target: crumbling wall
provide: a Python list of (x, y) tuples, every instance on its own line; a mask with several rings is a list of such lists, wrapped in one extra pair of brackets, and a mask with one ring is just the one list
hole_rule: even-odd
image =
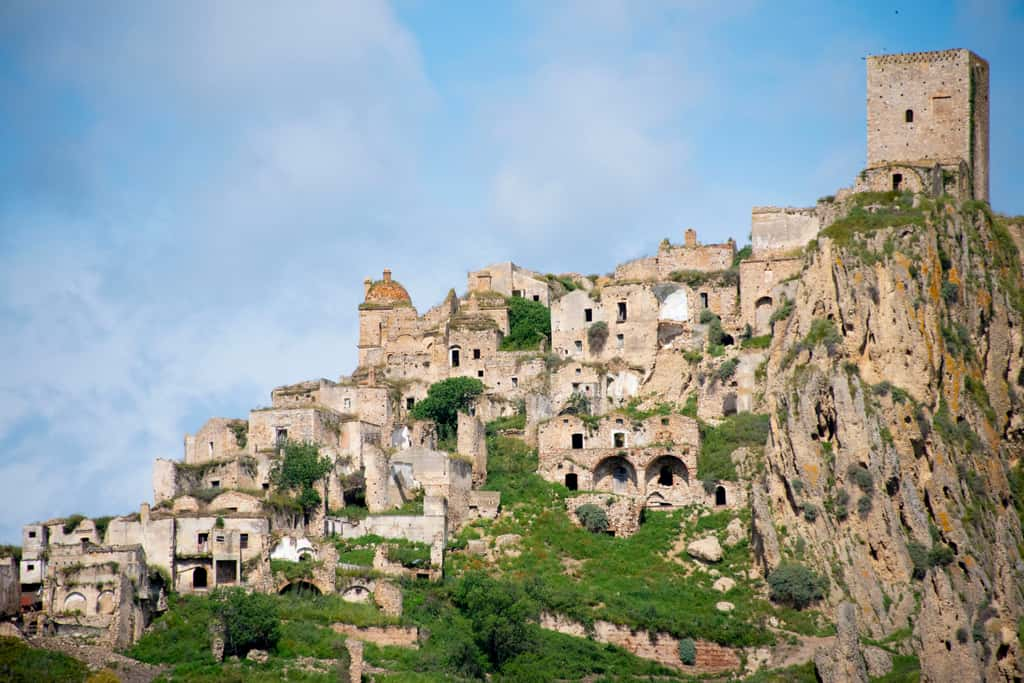
[(0, 561), (0, 617), (16, 615), (19, 611), (20, 603), (20, 587), (21, 583), (19, 571), (19, 562), (12, 557), (2, 557)]
[(459, 412), (457, 430), (457, 450), (459, 454), (470, 459), (472, 463), (472, 482), (474, 487), (480, 487), (487, 479), (487, 457), (486, 432), (484, 424), (478, 417)]

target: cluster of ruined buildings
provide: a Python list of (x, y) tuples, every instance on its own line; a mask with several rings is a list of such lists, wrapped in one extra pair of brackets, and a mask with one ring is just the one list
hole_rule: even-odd
[[(967, 50), (875, 56), (868, 59), (868, 165), (853, 185), (809, 208), (756, 207), (751, 216), (752, 253), (738, 262), (735, 243), (700, 244), (694, 230), (686, 230), (682, 245), (663, 240), (655, 255), (620, 264), (610, 276), (543, 275), (506, 262), (469, 273), (465, 295), (450, 292), (443, 302), (420, 315), (405, 288), (386, 269), (380, 281), (367, 280), (359, 315), (358, 368), (351, 376), (311, 381), (272, 390), (270, 407), (253, 409), (246, 419), (213, 418), (186, 439), (181, 461), (157, 460), (153, 471), (154, 504), (108, 522), (55, 520), (25, 526), (21, 564), (0, 560), (0, 612), (21, 609), (58, 628), (91, 628), (118, 646), (132, 642), (163, 604), (166, 591), (201, 592), (223, 585), (243, 585), (265, 591), (282, 591), (291, 585), (271, 569), (270, 560), (314, 558), (319, 569), (307, 582), (320, 591), (394, 607), (394, 591), (384, 579), (336, 579), (337, 555), (331, 539), (373, 535), (421, 542), (431, 547), (429, 566), (413, 569), (390, 567), (379, 552), (374, 571), (437, 578), (448, 539), (466, 523), (499, 514), (499, 493), (487, 490), (485, 422), (525, 411), (524, 439), (539, 450), (539, 475), (572, 491), (570, 509), (593, 499), (614, 500), (612, 532), (625, 534), (635, 530), (643, 507), (742, 506), (746, 491), (735, 482), (699, 482), (695, 476), (700, 439), (697, 421), (674, 411), (636, 420), (621, 409), (633, 403), (684, 399), (674, 393), (691, 355), (706, 347), (711, 312), (721, 324), (724, 359), (735, 359), (739, 368), (728, 380), (704, 382), (697, 390), (696, 415), (707, 422), (756, 407), (756, 368), (767, 352), (739, 347), (740, 336), (769, 334), (772, 314), (791, 296), (803, 263), (802, 248), (836, 218), (846, 197), (863, 191), (900, 190), (988, 200), (988, 65)], [(275, 505), (269, 471), (288, 441), (314, 442), (334, 465), (321, 487), (323, 504), (310, 516)], [(433, 383), (452, 377), (477, 377), (487, 388), (469, 414), (459, 416), (456, 453), (438, 450), (434, 424), (411, 419), (410, 411)], [(534, 351), (503, 350), (511, 297), (524, 297), (551, 309), (551, 339)], [(365, 501), (366, 515), (345, 516), (356, 492)]]

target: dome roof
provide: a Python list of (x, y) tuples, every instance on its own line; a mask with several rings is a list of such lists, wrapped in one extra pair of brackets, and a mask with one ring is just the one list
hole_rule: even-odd
[(411, 304), (411, 298), (406, 289), (398, 282), (391, 279), (391, 271), (387, 269), (383, 271), (383, 279), (370, 283), (366, 290), (365, 297), (365, 303), (388, 304), (393, 304), (400, 303)]

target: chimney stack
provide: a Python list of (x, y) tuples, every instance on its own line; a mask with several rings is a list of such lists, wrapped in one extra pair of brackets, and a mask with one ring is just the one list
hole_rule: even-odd
[(391, 282), (391, 270), (389, 269), (384, 269), (383, 272), (383, 281), (386, 282)]

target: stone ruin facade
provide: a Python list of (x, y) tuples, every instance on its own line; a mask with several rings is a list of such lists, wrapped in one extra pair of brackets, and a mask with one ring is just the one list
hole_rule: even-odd
[[(707, 422), (754, 407), (758, 350), (738, 349), (740, 338), (770, 334), (773, 315), (791, 299), (806, 245), (839, 216), (843, 202), (860, 192), (901, 190), (988, 199), (988, 64), (967, 50), (869, 57), (867, 166), (852, 185), (808, 208), (756, 207), (751, 212), (751, 254), (739, 254), (733, 241), (703, 245), (688, 228), (680, 245), (664, 239), (654, 255), (619, 264), (608, 276), (542, 275), (506, 261), (469, 272), (465, 294), (450, 291), (443, 301), (420, 315), (406, 289), (385, 268), (379, 280), (366, 279), (359, 311), (358, 366), (349, 376), (315, 379), (273, 389), (269, 406), (254, 409), (244, 418), (212, 418), (185, 439), (181, 459), (157, 459), (153, 468), (154, 503), (100, 525), (98, 520), (59, 520), (25, 525), (21, 563), (0, 560), (0, 611), (20, 611), (26, 621), (64, 630), (88, 629), (115, 645), (129, 644), (163, 606), (166, 590), (195, 594), (232, 584), (269, 592), (289, 589), (273, 571), (271, 560), (318, 562), (310, 587), (395, 608), (394, 588), (385, 577), (409, 572), (381, 561), (339, 584), (334, 572), (339, 563), (331, 538), (354, 539), (370, 534), (428, 544), (430, 565), (412, 573), (439, 578), (447, 539), (467, 522), (500, 514), (500, 494), (488, 490), (485, 421), (526, 412), (525, 440), (538, 447), (540, 475), (573, 491), (569, 513), (587, 502), (607, 506), (614, 534), (633, 533), (644, 508), (743, 506), (745, 491), (733, 483), (696, 480), (700, 435), (695, 420), (676, 414), (633, 420), (624, 408), (651, 397), (668, 397), (689, 368), (687, 355), (705, 347), (712, 324), (720, 326), (723, 352), (738, 365), (733, 379), (700, 383), (696, 414)], [(319, 487), (322, 505), (307, 515), (280, 503), (270, 477), (286, 443), (313, 442), (330, 461), (331, 470)], [(452, 377), (479, 378), (486, 388), (468, 414), (459, 417), (456, 453), (439, 450), (435, 425), (411, 419), (410, 411), (433, 383)], [(551, 337), (534, 351), (514, 351), (501, 348), (510, 330), (509, 297), (522, 297), (551, 309)], [(361, 495), (365, 515), (345, 514)]]

